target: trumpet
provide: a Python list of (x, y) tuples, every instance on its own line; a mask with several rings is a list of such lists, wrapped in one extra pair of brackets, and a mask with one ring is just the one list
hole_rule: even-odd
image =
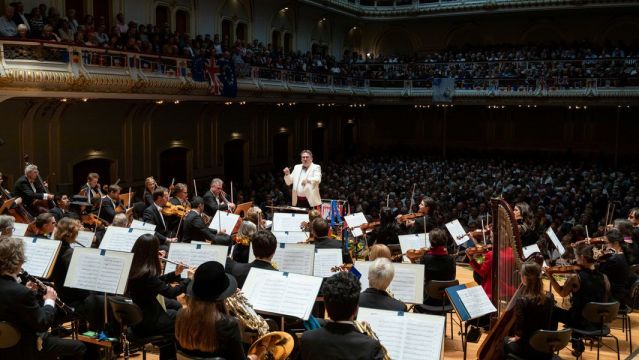
[[(19, 276), (24, 283), (30, 281), (34, 283), (37, 287), (37, 293), (39, 296), (43, 296), (46, 294), (48, 286), (51, 286), (51, 283), (45, 283), (39, 279), (31, 275), (27, 271), (23, 270)], [(58, 307), (66, 313), (71, 314), (75, 312), (74, 308), (66, 304), (58, 297), (56, 297), (55, 302), (56, 306)]]

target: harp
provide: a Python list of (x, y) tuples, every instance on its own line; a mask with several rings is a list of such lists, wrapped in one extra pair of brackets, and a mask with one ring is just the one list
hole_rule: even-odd
[(514, 312), (512, 308), (514, 304), (511, 300), (515, 298), (521, 282), (519, 271), (524, 260), (519, 229), (511, 206), (502, 198), (491, 199), (493, 234), (492, 286), (492, 301), (498, 311), (491, 320), (491, 328), (486, 339), (479, 348), (477, 355), (480, 360), (499, 359), (503, 358), (503, 338), (508, 335), (515, 321)]

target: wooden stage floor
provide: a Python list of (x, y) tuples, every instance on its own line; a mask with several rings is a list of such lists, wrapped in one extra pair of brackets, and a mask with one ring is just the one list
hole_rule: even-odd
[[(444, 346), (444, 359), (463, 359), (463, 354), (461, 338), (459, 335), (460, 327), (455, 324), (453, 329), (454, 337), (452, 340), (450, 336), (450, 326), (447, 322), (446, 334)], [(612, 333), (619, 338), (621, 359), (630, 359), (630, 351), (628, 342), (625, 339), (625, 335), (621, 330), (621, 321), (615, 321), (612, 325), (613, 328)], [(630, 314), (633, 335), (633, 349), (639, 348), (639, 340), (635, 334), (639, 334), (639, 312), (635, 312)], [(457, 277), (461, 283), (465, 283), (473, 281), (472, 276), (472, 272), (469, 267), (457, 266)], [(484, 333), (478, 343), (469, 343), (467, 359), (477, 359), (476, 354), (479, 347), (485, 338)], [(617, 359), (616, 352), (609, 349), (604, 346), (600, 350), (600, 359), (605, 360), (610, 360)], [(583, 354), (582, 359), (585, 360), (596, 359), (596, 348), (591, 349), (586, 343), (586, 350)], [(561, 359), (574, 359), (570, 351), (569, 346), (560, 352)], [(157, 353), (148, 353), (146, 357), (150, 360), (155, 360), (159, 359)], [(605, 339), (604, 343), (614, 347), (614, 339)], [(555, 299), (559, 302), (562, 299), (555, 295)], [(141, 358), (141, 352), (138, 356), (132, 358)], [(547, 282), (545, 288), (549, 288)], [(639, 359), (637, 355), (635, 358)]]

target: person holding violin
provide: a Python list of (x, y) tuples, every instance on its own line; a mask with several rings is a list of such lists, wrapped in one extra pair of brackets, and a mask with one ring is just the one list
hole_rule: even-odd
[(235, 204), (231, 202), (227, 199), (223, 190), (223, 181), (218, 178), (214, 178), (211, 183), (210, 190), (205, 193), (203, 197), (204, 202), (205, 206), (204, 211), (207, 215), (213, 218), (218, 210), (229, 210), (231, 211), (235, 208)]
[(398, 236), (400, 229), (396, 222), (391, 209), (387, 207), (381, 208), (380, 217), (380, 225), (367, 235), (369, 247), (375, 244), (399, 244), (399, 240)]
[(101, 188), (99, 182), (100, 176), (96, 173), (89, 173), (87, 176), (87, 183), (82, 186), (78, 194), (86, 197), (89, 203), (93, 204), (96, 209), (99, 206), (100, 200), (103, 196)]
[(248, 263), (251, 239), (257, 231), (257, 226), (253, 223), (249, 221), (243, 221), (233, 239), (235, 243), (231, 256), (233, 260), (239, 263)]
[(167, 221), (163, 215), (162, 210), (169, 200), (168, 189), (159, 186), (153, 193), (153, 203), (144, 210), (143, 217), (143, 221), (147, 223), (156, 225), (155, 235), (158, 239), (161, 245), (168, 248), (167, 242), (176, 242), (177, 238), (172, 235), (170, 230), (167, 225)]
[(526, 359), (538, 359), (543, 360), (552, 358), (552, 354), (539, 353), (530, 346), (529, 341), (534, 332), (538, 330), (548, 330), (551, 326), (551, 316), (554, 304), (554, 299), (552, 293), (544, 291), (541, 276), (541, 268), (536, 262), (525, 262), (520, 269), (522, 287), (514, 303), (515, 322), (514, 327), (514, 336), (505, 338), (504, 341), (504, 355), (513, 354)]
[(626, 248), (623, 237), (620, 231), (616, 229), (611, 229), (606, 232), (605, 237), (607, 241), (605, 252), (598, 259), (599, 271), (607, 276), (610, 283), (612, 299), (619, 302), (622, 309), (630, 302), (629, 295), (629, 290), (627, 286), (630, 273), (629, 266), (626, 257)]
[(87, 208), (90, 208), (92, 205), (88, 201), (86, 197), (78, 195), (73, 195), (68, 207), (68, 211), (64, 212), (63, 217), (68, 217), (80, 220), (82, 216), (87, 215)]
[(46, 183), (42, 183), (38, 181), (39, 175), (39, 171), (37, 166), (32, 164), (25, 166), (24, 175), (17, 180), (14, 185), (13, 196), (21, 198), (26, 209), (34, 216), (36, 216), (40, 213), (48, 211), (48, 209), (43, 208), (35, 202), (39, 200), (53, 200), (55, 195), (48, 193), (45, 189)]
[(391, 283), (394, 277), (394, 266), (388, 258), (381, 257), (373, 261), (368, 270), (368, 277), (369, 287), (360, 294), (359, 301), (359, 307), (395, 311), (406, 311), (407, 307), (403, 302), (392, 297), (387, 290)]
[(190, 206), (190, 210), (184, 218), (182, 226), (183, 228), (181, 242), (202, 241), (211, 241), (212, 244), (221, 245), (230, 245), (230, 237), (224, 234), (218, 234), (215, 229), (210, 229), (204, 222), (202, 216), (204, 208), (204, 201), (202, 197), (196, 196), (191, 201)]
[[(432, 229), (436, 226), (435, 219), (429, 215), (436, 211), (437, 205), (436, 201), (433, 198), (426, 196), (420, 202), (417, 215), (420, 215), (411, 220), (405, 221), (403, 226), (406, 232), (414, 234), (419, 233), (423, 233)], [(397, 216), (398, 222), (401, 221), (401, 215)], [(423, 224), (426, 223), (426, 226)]]
[[(447, 244), (448, 238), (446, 232), (441, 229), (434, 229), (429, 232), (429, 239), (432, 247), (421, 256), (420, 263), (424, 265), (424, 292), (425, 292), (431, 280), (443, 281), (454, 280), (456, 277), (456, 262), (453, 256), (449, 255), (447, 249)], [(441, 300), (430, 299), (425, 293), (424, 304), (431, 306), (441, 306)], [(417, 305), (415, 309), (426, 310)]]
[(109, 224), (113, 222), (113, 219), (118, 212), (116, 209), (121, 206), (121, 202), (119, 196), (121, 191), (121, 187), (117, 185), (113, 184), (108, 187), (108, 191), (107, 196), (103, 197), (101, 201), (102, 202), (101, 207), (100, 214), (100, 218), (104, 220), (109, 223)]
[(170, 203), (174, 205), (183, 206), (185, 209), (190, 207), (188, 196), (188, 186), (182, 182), (175, 184), (172, 192), (173, 196), (170, 199)]
[(163, 215), (168, 216), (168, 227), (179, 231), (178, 238), (182, 238), (182, 228), (179, 223), (191, 208), (188, 198), (188, 188), (186, 184), (182, 183), (178, 183), (172, 186), (172, 192), (170, 189), (170, 194), (172, 194), (168, 203), (177, 209), (169, 214), (165, 210)]
[[(577, 261), (578, 267), (577, 274), (567, 279), (562, 287), (552, 275), (562, 269), (550, 268), (543, 269), (549, 277), (551, 286), (559, 296), (564, 297), (571, 296), (572, 300), (572, 307), (568, 310), (557, 307), (553, 308), (552, 321), (552, 329), (557, 329), (559, 321), (568, 327), (589, 328), (596, 329), (593, 325), (588, 323), (583, 319), (582, 312), (585, 305), (590, 302), (607, 302), (610, 289), (610, 283), (606, 275), (595, 269), (596, 260), (593, 249), (594, 245), (582, 245), (577, 248)], [(574, 355), (580, 355), (585, 349), (583, 341), (573, 340), (573, 347)]]
[(69, 211), (70, 201), (68, 195), (64, 194), (57, 194), (54, 196), (54, 200), (57, 206), (48, 211), (55, 217), (56, 221), (60, 221), (65, 215)]
[(48, 213), (43, 213), (37, 216), (35, 220), (35, 233), (27, 232), (26, 236), (41, 238), (46, 239), (50, 239), (56, 227), (57, 223), (53, 215), (47, 212)]

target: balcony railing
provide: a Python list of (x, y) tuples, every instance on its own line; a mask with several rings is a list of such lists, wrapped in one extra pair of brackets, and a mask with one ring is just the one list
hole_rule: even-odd
[[(432, 94), (433, 78), (450, 77), (455, 79), (455, 96), (586, 96), (639, 96), (638, 57), (573, 60), (522, 60), (434, 62), (399, 64), (382, 64), (360, 63), (340, 66), (340, 73), (331, 73), (326, 70), (305, 72), (274, 68), (252, 66), (248, 64), (236, 64), (235, 69), (241, 96), (243, 90), (257, 90), (265, 92), (312, 93), (316, 94), (342, 95), (422, 97)], [(208, 84), (204, 79), (201, 62), (189, 59), (45, 42), (0, 40), (0, 85), (5, 90), (13, 88), (38, 88), (42, 90), (55, 91), (121, 94), (125, 97), (127, 93), (146, 94), (170, 94), (195, 97), (207, 95)], [(199, 63), (200, 69), (192, 69)]]

